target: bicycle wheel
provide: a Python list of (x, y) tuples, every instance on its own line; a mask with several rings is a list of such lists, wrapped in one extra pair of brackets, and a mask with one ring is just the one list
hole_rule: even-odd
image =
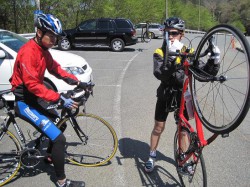
[(240, 31), (233, 27), (228, 25), (218, 25), (211, 29), (203, 38), (199, 44), (195, 56), (195, 62), (200, 61), (207, 62), (208, 58), (208, 55), (204, 57), (199, 57), (207, 48), (209, 39), (213, 37), (215, 45), (219, 47), (220, 51), (220, 69), (216, 76), (221, 78), (220, 81), (200, 82), (194, 78), (192, 81), (192, 96), (194, 100), (194, 105), (200, 119), (206, 128), (213, 133), (222, 134), (229, 133), (239, 126), (245, 117), (249, 109), (250, 99), (250, 95), (249, 91), (250, 85), (250, 75), (249, 71), (250, 55), (250, 49), (249, 44), (244, 35)]
[[(193, 154), (191, 158), (192, 160), (193, 174), (185, 173), (185, 171), (183, 171), (184, 166), (182, 166), (180, 167), (178, 163), (182, 156), (183, 151), (182, 150), (179, 146), (178, 139), (178, 131), (176, 131), (174, 139), (174, 156), (176, 164), (176, 169), (182, 186), (201, 186), (206, 187), (207, 185), (207, 177), (205, 163), (204, 159), (201, 153), (199, 157), (196, 157), (194, 153)], [(184, 129), (182, 129), (182, 134), (183, 132), (188, 135), (189, 145), (190, 143), (190, 132)]]
[(19, 154), (21, 150), (21, 147), (16, 137), (9, 131), (5, 132), (7, 133), (0, 133), (0, 186), (1, 186), (9, 182), (17, 173), (20, 168), (20, 163)]
[(86, 136), (86, 139), (81, 132), (79, 132), (84, 141), (82, 142), (75, 132), (73, 128), (70, 128), (71, 120), (67, 118), (60, 123), (59, 128), (63, 124), (67, 123), (67, 127), (64, 133), (67, 142), (66, 145), (67, 159), (72, 163), (77, 165), (89, 167), (103, 165), (107, 163), (115, 154), (118, 146), (118, 140), (115, 132), (111, 125), (103, 119), (97, 116), (92, 114), (88, 114), (84, 113), (85, 114), (78, 114), (75, 118), (80, 128)]
[(152, 33), (150, 32), (147, 33), (146, 31), (143, 35), (143, 41), (147, 43), (151, 41), (152, 37)]

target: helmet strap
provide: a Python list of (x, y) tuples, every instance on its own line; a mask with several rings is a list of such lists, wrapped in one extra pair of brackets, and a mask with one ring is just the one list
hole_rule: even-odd
[(46, 31), (39, 29), (42, 33), (41, 38), (38, 34), (38, 32), (39, 32), (37, 28), (36, 37), (37, 40), (36, 40), (39, 46), (41, 46), (44, 50), (48, 50), (48, 48), (47, 48), (42, 44), (42, 40), (46, 32)]

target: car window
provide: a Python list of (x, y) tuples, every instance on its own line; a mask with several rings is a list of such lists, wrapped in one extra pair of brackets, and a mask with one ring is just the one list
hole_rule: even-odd
[(125, 20), (121, 20), (123, 19), (119, 20), (115, 20), (115, 22), (117, 26), (117, 28), (131, 28), (132, 27), (129, 22), (128, 22)]
[(96, 24), (97, 26), (96, 20), (89, 20), (85, 22), (83, 22), (83, 23), (79, 25), (80, 30), (95, 30), (96, 28)]
[(110, 21), (99, 21), (98, 24), (98, 29), (102, 30), (106, 30), (112, 28), (113, 27)]
[(27, 39), (16, 34), (11, 32), (6, 31), (2, 31), (1, 33), (0, 31), (0, 42), (2, 43), (16, 52), (18, 52), (21, 47), (22, 46), (28, 41)]

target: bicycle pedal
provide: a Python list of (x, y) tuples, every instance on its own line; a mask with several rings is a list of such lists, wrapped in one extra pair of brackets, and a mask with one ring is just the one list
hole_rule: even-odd
[(229, 133), (224, 133), (226, 134), (221, 134), (222, 138), (226, 138), (229, 137)]
[(187, 171), (185, 171), (183, 167), (178, 167), (177, 170), (180, 175), (185, 176), (192, 176), (194, 172), (192, 171), (193, 172)]

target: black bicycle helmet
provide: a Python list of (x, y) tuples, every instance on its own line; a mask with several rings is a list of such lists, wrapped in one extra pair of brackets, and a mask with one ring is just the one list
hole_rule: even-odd
[(58, 36), (63, 36), (64, 34), (62, 30), (62, 25), (59, 19), (54, 16), (50, 14), (38, 14), (36, 19), (35, 22), (35, 27), (36, 27), (40, 29), (45, 32), (47, 31), (51, 31), (53, 33)]
[(177, 17), (171, 17), (167, 19), (166, 19), (165, 23), (164, 21), (165, 29), (169, 29), (173, 28), (176, 29), (183, 31), (185, 30), (185, 22), (181, 19)]

